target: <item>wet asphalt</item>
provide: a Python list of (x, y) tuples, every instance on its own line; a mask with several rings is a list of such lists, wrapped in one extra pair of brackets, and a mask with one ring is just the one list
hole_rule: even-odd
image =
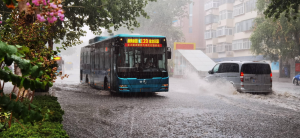
[(240, 137), (258, 137), (267, 138), (271, 137), (286, 138), (293, 138), (300, 137), (300, 86), (294, 86), (289, 83), (273, 83), (274, 92), (270, 94), (245, 94), (236, 92), (231, 86), (222, 83), (216, 84), (207, 84), (195, 78), (170, 78), (170, 90), (166, 93), (157, 93), (151, 94), (147, 93), (137, 94), (111, 94), (107, 91), (99, 90), (94, 89), (85, 84), (79, 84), (79, 75), (75, 73), (70, 73), (70, 78), (61, 81), (57, 81), (52, 89), (59, 101), (65, 113), (63, 117), (63, 126), (71, 138), (98, 138), (119, 137), (123, 138), (130, 137), (134, 138), (173, 137)]

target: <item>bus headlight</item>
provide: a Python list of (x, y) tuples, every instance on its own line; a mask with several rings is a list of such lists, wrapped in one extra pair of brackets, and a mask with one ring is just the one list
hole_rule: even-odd
[(129, 87), (126, 85), (119, 85), (119, 87), (122, 87), (120, 88), (125, 87)]
[(168, 87), (168, 84), (162, 84), (162, 86), (167, 87)]

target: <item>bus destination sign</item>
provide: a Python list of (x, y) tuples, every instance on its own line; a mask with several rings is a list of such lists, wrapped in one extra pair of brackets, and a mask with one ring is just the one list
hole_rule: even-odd
[(159, 43), (159, 39), (127, 39), (127, 43), (125, 43), (125, 47), (162, 47), (162, 44)]

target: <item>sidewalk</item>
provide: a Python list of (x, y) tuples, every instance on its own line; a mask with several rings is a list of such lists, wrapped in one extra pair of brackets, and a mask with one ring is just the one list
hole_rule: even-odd
[(275, 91), (277, 93), (284, 93), (286, 92), (292, 94), (300, 95), (300, 86), (295, 86), (297, 85), (292, 84), (292, 82), (273, 82), (272, 88), (273, 86), (273, 91)]

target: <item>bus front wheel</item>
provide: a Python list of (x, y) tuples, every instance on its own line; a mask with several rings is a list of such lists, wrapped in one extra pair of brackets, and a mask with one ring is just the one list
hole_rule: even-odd
[(87, 74), (86, 77), (86, 83), (89, 83), (89, 80)]

